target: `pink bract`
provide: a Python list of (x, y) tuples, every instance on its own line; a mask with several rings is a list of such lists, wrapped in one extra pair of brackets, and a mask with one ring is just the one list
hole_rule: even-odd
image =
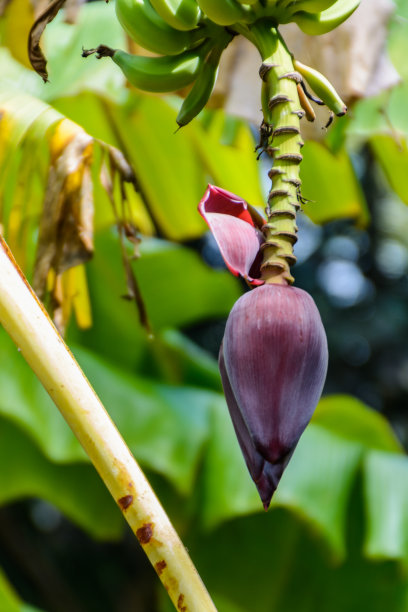
[(220, 249), (221, 254), (229, 270), (236, 276), (241, 276), (252, 286), (262, 285), (264, 281), (260, 280), (260, 247), (264, 240), (261, 230), (264, 220), (255, 209), (242, 199), (235, 195), (225, 190), (215, 186), (209, 185), (199, 205), (198, 210), (208, 225)]

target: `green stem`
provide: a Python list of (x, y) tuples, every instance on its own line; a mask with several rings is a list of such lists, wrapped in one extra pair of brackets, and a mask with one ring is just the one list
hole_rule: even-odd
[(214, 605), (182, 543), (145, 477), (97, 396), (18, 267), (4, 241), (0, 235), (0, 323), (11, 337), (34, 372), (49, 394), (88, 455), (139, 541), (144, 551), (154, 567), (177, 610), (200, 612), (216, 612)]
[(300, 119), (304, 113), (300, 106), (297, 88), (299, 76), (294, 69), (291, 55), (277, 29), (261, 19), (251, 27), (251, 37), (260, 52), (262, 59), (260, 74), (262, 81), (262, 99), (263, 121), (261, 128), (261, 141), (263, 149), (273, 160), (273, 166), (269, 173), (272, 183), (268, 198), (266, 212), (268, 220), (264, 228), (265, 240), (263, 247), (262, 277), (266, 283), (283, 284), (291, 284), (294, 280), (289, 268), (297, 261), (292, 251), (297, 239), (296, 213), (299, 208), (300, 191), (299, 165), (302, 160), (301, 149), (303, 145), (300, 135)]

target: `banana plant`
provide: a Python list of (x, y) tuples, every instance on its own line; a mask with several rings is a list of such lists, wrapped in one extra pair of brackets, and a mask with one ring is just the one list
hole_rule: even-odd
[[(189, 123), (207, 104), (215, 83), (219, 62), (224, 50), (235, 36), (242, 35), (255, 45), (260, 54), (260, 95), (263, 113), (258, 150), (271, 158), (270, 178), (272, 182), (263, 219), (232, 194), (223, 194), (225, 202), (221, 208), (213, 207), (212, 198), (207, 196), (203, 216), (218, 215), (217, 222), (222, 229), (218, 239), (222, 251), (233, 251), (233, 259), (244, 259), (245, 265), (237, 266), (225, 256), (231, 270), (246, 278), (255, 289), (239, 299), (230, 313), (221, 350), (219, 363), (226, 399), (238, 439), (250, 473), (258, 489), (264, 508), (268, 509), (272, 496), (321, 395), (327, 368), (327, 342), (319, 313), (311, 297), (305, 292), (290, 286), (295, 282), (290, 270), (295, 261), (293, 247), (297, 239), (296, 215), (303, 203), (299, 168), (302, 161), (300, 123), (303, 118), (315, 119), (310, 101), (327, 106), (334, 115), (343, 116), (347, 108), (328, 80), (314, 69), (293, 58), (279, 32), (279, 24), (294, 22), (305, 31), (314, 34), (325, 33), (343, 22), (358, 6), (359, 0), (268, 0), (243, 3), (236, 0), (145, 0), (125, 3), (117, 0), (117, 16), (128, 34), (148, 50), (161, 53), (159, 57), (138, 56), (100, 44), (96, 49), (83, 50), (84, 57), (95, 54), (97, 58), (110, 57), (133, 85), (140, 89), (155, 92), (173, 91), (192, 85), (175, 121), (181, 127)], [(147, 533), (136, 531), (142, 544), (150, 543), (152, 523), (146, 523)], [(126, 511), (133, 502), (133, 495), (119, 497)], [(231, 219), (225, 220), (225, 216), (240, 221), (231, 238)], [(178, 590), (175, 604), (182, 610), (184, 605)], [(205, 592), (206, 609), (212, 609)], [(316, 95), (309, 93), (309, 85)]]
[[(272, 182), (263, 219), (238, 197), (210, 186), (198, 208), (214, 232), (224, 258), (231, 271), (242, 276), (256, 289), (239, 299), (230, 314), (220, 352), (219, 363), (224, 390), (234, 427), (251, 476), (257, 486), (264, 508), (268, 509), (272, 496), (304, 430), (311, 418), (324, 386), (328, 360), (326, 335), (317, 309), (309, 294), (290, 286), (295, 282), (290, 269), (296, 261), (293, 250), (297, 237), (296, 215), (304, 202), (299, 169), (303, 158), (300, 123), (303, 118), (313, 122), (316, 116), (312, 103), (327, 106), (330, 112), (329, 126), (335, 115), (342, 117), (348, 108), (326, 77), (291, 54), (279, 32), (278, 25), (293, 22), (308, 34), (324, 34), (341, 24), (359, 6), (359, 0), (255, 0), (248, 2), (232, 0), (116, 0), (116, 11), (122, 27), (140, 45), (164, 55), (151, 58), (134, 55), (102, 45), (84, 52), (84, 57), (96, 53), (97, 58), (110, 56), (134, 86), (150, 91), (172, 91), (193, 84), (182, 105), (176, 120), (180, 127), (186, 125), (204, 108), (210, 97), (216, 80), (218, 65), (224, 50), (235, 36), (242, 35), (255, 45), (260, 54), (260, 96), (263, 118), (260, 130), (259, 157), (265, 152), (271, 159), (270, 178)], [(167, 32), (161, 41), (159, 31)]]

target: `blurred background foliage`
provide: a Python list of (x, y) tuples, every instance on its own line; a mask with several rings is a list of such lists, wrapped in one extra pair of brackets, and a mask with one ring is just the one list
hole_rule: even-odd
[[(44, 39), (51, 81), (45, 85), (28, 67), (24, 44), (34, 14), (29, 0), (11, 0), (1, 20), (0, 77), (0, 221), (3, 232), (15, 256), (48, 305), (74, 353), (149, 478), (179, 532), (221, 612), (359, 612), (408, 611), (408, 425), (407, 414), (408, 382), (408, 195), (407, 102), (408, 3), (400, 0), (389, 30), (389, 52), (404, 81), (396, 89), (357, 103), (349, 119), (336, 122), (323, 142), (307, 142), (302, 172), (304, 197), (310, 198), (299, 217), (300, 239), (297, 248), (296, 283), (315, 296), (329, 339), (330, 365), (324, 396), (285, 474), (269, 512), (265, 515), (241, 457), (223, 398), (216, 357), (228, 311), (246, 287), (227, 273), (196, 208), (209, 180), (263, 207), (267, 166), (255, 158), (256, 130), (220, 110), (207, 112), (175, 134), (178, 99), (147, 96), (125, 86), (121, 74), (111, 62), (81, 59), (81, 49), (102, 43), (121, 48), (128, 44), (113, 15), (113, 5), (98, 2), (82, 6), (74, 25), (65, 22), (62, 14), (48, 27)], [(4, 331), (0, 334), (0, 612), (170, 611), (165, 592), (70, 430)]]

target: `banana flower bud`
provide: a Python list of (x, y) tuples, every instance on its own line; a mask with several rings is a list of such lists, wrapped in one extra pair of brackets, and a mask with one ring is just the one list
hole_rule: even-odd
[[(210, 186), (200, 205), (199, 210), (208, 223), (215, 236), (227, 265), (234, 274), (239, 274), (256, 286), (255, 290), (245, 293), (235, 304), (228, 318), (219, 357), (219, 364), (226, 400), (237, 437), (250, 474), (256, 485), (265, 509), (268, 509), (272, 496), (302, 434), (310, 420), (321, 395), (327, 373), (328, 355), (326, 335), (318, 310), (311, 296), (303, 290), (285, 285), (265, 284), (259, 286), (257, 259), (260, 245), (259, 225), (250, 213), (250, 207), (242, 200), (223, 190)], [(258, 253), (254, 248), (258, 240)]]

